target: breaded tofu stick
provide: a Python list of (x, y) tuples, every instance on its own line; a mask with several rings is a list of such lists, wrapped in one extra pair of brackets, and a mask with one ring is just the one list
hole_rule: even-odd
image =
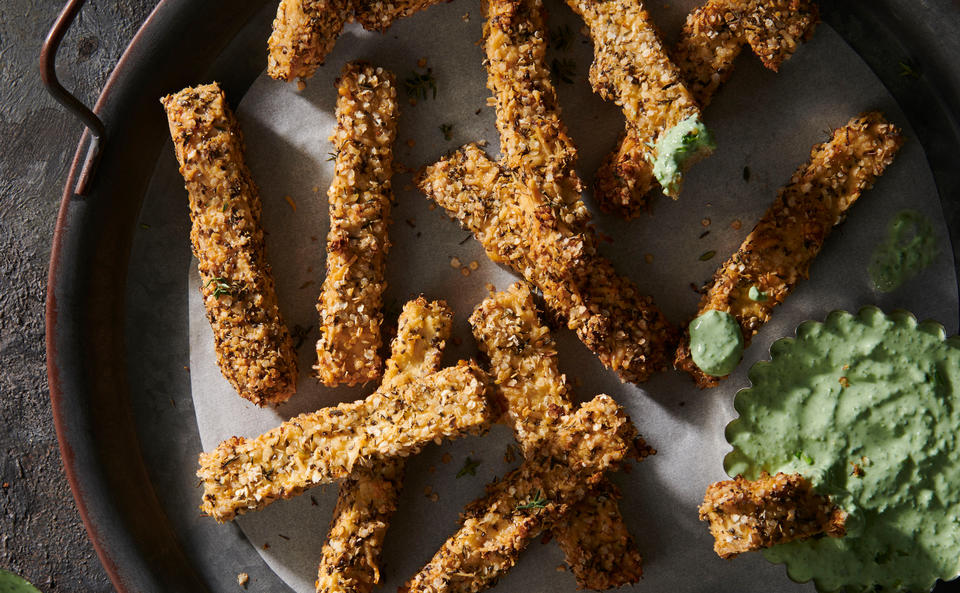
[[(575, 251), (576, 243), (553, 242), (542, 237), (530, 237), (543, 229), (543, 225), (530, 225), (526, 214), (519, 204), (517, 196), (525, 191), (512, 176), (502, 170), (476, 145), (468, 145), (423, 170), (417, 181), (417, 187), (475, 235), (493, 261), (509, 265), (542, 293), (549, 308), (566, 321), (569, 328), (576, 331), (582, 342), (625, 381), (641, 382), (669, 365), (669, 352), (676, 342), (676, 332), (650, 298), (641, 294), (630, 280), (618, 274), (604, 257)], [(584, 273), (571, 278), (567, 270), (578, 257), (585, 260), (575, 266)]]
[(486, 397), (485, 374), (472, 363), (462, 362), (456, 366), (447, 368), (386, 393), (376, 392), (365, 399), (301, 415), (254, 439), (234, 437), (223, 442), (213, 451), (200, 454), (198, 475), (204, 486), (202, 512), (222, 522), (245, 512), (259, 509), (279, 498), (290, 498), (313, 486), (347, 478), (355, 471), (385, 457), (404, 457), (415, 453), (430, 441), (483, 431), (491, 413)]
[(595, 92), (605, 99), (612, 100), (620, 107), (646, 161), (652, 164), (652, 173), (661, 186), (664, 194), (675, 198), (679, 195), (684, 172), (696, 161), (710, 154), (714, 148), (712, 140), (701, 119), (700, 109), (677, 68), (664, 51), (657, 31), (641, 0), (567, 0), (568, 5), (581, 16), (589, 27), (595, 50), (595, 58), (590, 70), (590, 80)]
[[(490, 361), (492, 375), (506, 403), (506, 414), (525, 457), (533, 457), (544, 439), (550, 438), (561, 418), (570, 413), (572, 406), (566, 377), (558, 369), (556, 348), (548, 329), (539, 319), (532, 295), (526, 284), (518, 282), (505, 291), (491, 295), (476, 308), (470, 319), (477, 342)], [(604, 479), (585, 497), (552, 526), (551, 532), (561, 545), (580, 588), (606, 590), (638, 581), (642, 575), (642, 559), (620, 514), (615, 488)]]
[[(749, 44), (767, 68), (777, 71), (781, 63), (792, 55), (800, 43), (810, 37), (818, 20), (818, 11), (815, 4), (806, 0), (710, 0), (688, 16), (679, 41), (671, 55), (695, 100), (704, 108), (711, 102), (714, 94), (733, 72), (733, 65), (744, 44)], [(618, 148), (605, 158), (595, 177), (595, 197), (602, 208), (632, 219), (647, 208), (653, 181), (652, 165), (646, 160), (643, 141), (629, 124)]]
[[(730, 313), (739, 324), (745, 347), (765, 322), (769, 320), (775, 307), (786, 299), (799, 280), (807, 277), (811, 264), (834, 227), (843, 221), (848, 210), (893, 160), (903, 141), (900, 130), (877, 112), (870, 112), (854, 118), (844, 126), (835, 130), (830, 141), (813, 147), (809, 162), (800, 167), (736, 252), (718, 269), (702, 297), (697, 315), (713, 310)], [(717, 386), (720, 378), (704, 374), (692, 360), (688, 339), (677, 350), (675, 366), (691, 374), (701, 388)]]
[(339, 35), (352, 13), (352, 0), (280, 0), (272, 31), (268, 41), (268, 75), (277, 80), (292, 81), (297, 78), (309, 78), (324, 61), (326, 56), (332, 49)]
[(821, 534), (837, 537), (845, 536), (845, 521), (848, 514), (830, 502), (829, 498), (816, 494), (810, 482), (799, 474), (777, 473), (774, 477), (763, 471), (759, 479), (751, 482), (738, 475), (735, 479), (713, 483), (707, 489), (704, 501), (699, 508), (700, 521), (709, 521), (709, 529), (715, 540), (714, 550), (721, 558), (730, 559), (744, 552), (767, 548), (777, 544), (804, 539)]
[(268, 75), (277, 80), (292, 81), (298, 78), (305, 79), (311, 77), (322, 64), (334, 46), (345, 24), (353, 20), (359, 22), (365, 29), (382, 33), (397, 20), (445, 0), (281, 0), (268, 42)]
[(385, 272), (386, 255), (390, 245), (387, 230), (390, 223), (392, 162), (398, 112), (395, 79), (389, 71), (360, 62), (351, 62), (344, 67), (338, 83), (337, 124), (330, 139), (336, 150), (335, 175), (328, 192), (330, 224), (327, 240), (326, 276), (317, 306), (320, 318), (319, 337), (316, 346), (318, 361), (314, 367), (321, 382), (328, 386), (361, 384), (379, 378), (381, 370), (381, 360), (378, 351), (381, 345), (382, 295), (386, 287)]
[(214, 83), (186, 89), (161, 99), (167, 114), (171, 136), (189, 197), (193, 254), (197, 258), (204, 303), (214, 336), (218, 363), (224, 376), (241, 396), (260, 406), (279, 403), (288, 399), (296, 389), (297, 358), (289, 332), (280, 314), (272, 272), (265, 255), (264, 234), (261, 224), (262, 203), (258, 190), (244, 161), (242, 135), (237, 121), (218, 85)]
[(545, 63), (546, 46), (545, 11), (541, 0), (489, 0), (484, 3), (485, 21), (483, 30), (488, 78), (487, 86), (493, 92), (503, 165), (513, 171), (523, 183), (537, 193), (552, 207), (543, 214), (556, 210), (560, 222), (579, 231), (589, 220), (589, 213), (581, 198), (581, 182), (575, 170), (577, 151), (560, 117), (560, 110), (555, 90), (550, 80), (550, 72)]
[(629, 419), (609, 396), (599, 395), (575, 412), (563, 418), (551, 438), (543, 441), (543, 446), (517, 469), (507, 474), (502, 480), (489, 485), (485, 496), (467, 505), (461, 517), (462, 523), (458, 531), (448, 539), (430, 561), (399, 590), (411, 593), (475, 593), (491, 586), (516, 563), (518, 556), (531, 540), (539, 535), (550, 520), (559, 517), (570, 505), (584, 497), (603, 472), (614, 467), (626, 457), (634, 454), (637, 435)]
[[(379, 579), (379, 564), (383, 541), (392, 515), (396, 509), (404, 473), (405, 460), (400, 458), (379, 461), (358, 470), (340, 484), (338, 498), (322, 553), (316, 584), (317, 593), (370, 593)], [(452, 312), (443, 301), (428, 302), (422, 296), (405, 304), (398, 321), (398, 330), (379, 391), (387, 393), (439, 369), (442, 353), (452, 325)]]
[(362, 25), (365, 29), (382, 33), (397, 20), (411, 15), (435, 4), (452, 1), (451, 0), (353, 0), (354, 19)]

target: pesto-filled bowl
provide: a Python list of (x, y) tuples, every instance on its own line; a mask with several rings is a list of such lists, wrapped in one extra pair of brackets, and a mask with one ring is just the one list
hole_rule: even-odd
[(960, 573), (960, 337), (947, 337), (943, 326), (931, 321), (919, 323), (912, 314), (898, 310), (888, 315), (875, 307), (864, 307), (855, 315), (842, 311), (831, 312), (824, 322), (805, 322), (798, 327), (795, 338), (780, 339), (771, 346), (771, 361), (757, 362), (749, 371), (751, 386), (737, 393), (734, 404), (739, 416), (726, 427), (726, 438), (733, 448), (723, 462), (728, 475), (755, 479), (763, 472), (801, 473), (815, 488), (848, 513), (845, 538), (825, 537), (777, 545), (762, 552), (769, 561), (785, 564), (789, 578), (799, 582), (813, 581), (819, 591), (929, 591), (938, 579), (951, 580)]

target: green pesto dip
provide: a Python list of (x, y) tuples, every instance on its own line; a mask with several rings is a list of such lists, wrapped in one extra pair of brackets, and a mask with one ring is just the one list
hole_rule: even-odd
[(882, 292), (890, 292), (901, 286), (904, 282), (932, 263), (939, 251), (937, 237), (929, 220), (921, 214), (913, 210), (904, 210), (896, 215), (891, 221), (888, 227), (888, 238), (875, 249), (868, 271), (876, 289)]
[(833, 312), (824, 323), (805, 322), (798, 329), (796, 339), (781, 339), (771, 347), (772, 361), (758, 363), (749, 371), (753, 387), (739, 392), (734, 403), (741, 416), (727, 426), (726, 437), (735, 449), (725, 459), (727, 473), (755, 479), (761, 471), (799, 473), (809, 478), (817, 490), (849, 513), (846, 537), (816, 539), (779, 545), (763, 551), (768, 560), (786, 564), (789, 576), (798, 582), (813, 579), (820, 591), (929, 591), (937, 577), (948, 580), (960, 574), (960, 369), (960, 338), (945, 339), (943, 328), (931, 322), (920, 323), (903, 311), (887, 316), (875, 307), (864, 308), (855, 316), (845, 312)]
[(22, 578), (14, 574), (4, 570), (0, 570), (0, 593), (39, 593), (38, 589)]
[(697, 115), (685, 119), (662, 134), (654, 146), (656, 157), (653, 163), (653, 173), (666, 195), (675, 196), (680, 190), (683, 172), (698, 160), (713, 152), (715, 145), (709, 132)]
[(689, 326), (691, 356), (695, 364), (706, 374), (719, 377), (727, 375), (735, 369), (740, 360), (743, 348), (743, 338), (739, 324), (733, 316), (726, 312), (715, 310), (709, 310), (692, 320)]

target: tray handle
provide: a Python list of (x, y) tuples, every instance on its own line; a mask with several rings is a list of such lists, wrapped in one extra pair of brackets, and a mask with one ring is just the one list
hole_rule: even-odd
[(69, 0), (58, 16), (50, 30), (42, 46), (39, 65), (42, 80), (48, 92), (56, 100), (81, 121), (90, 133), (90, 141), (85, 159), (75, 186), (74, 194), (82, 196), (86, 194), (101, 154), (101, 143), (106, 134), (105, 126), (100, 118), (77, 98), (60, 84), (56, 72), (56, 58), (62, 39), (74, 21), (85, 0)]

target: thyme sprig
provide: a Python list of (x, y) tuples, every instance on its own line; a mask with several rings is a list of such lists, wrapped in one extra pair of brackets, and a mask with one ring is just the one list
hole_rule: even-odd
[(212, 283), (214, 288), (213, 295), (216, 299), (223, 295), (233, 295), (234, 288), (225, 278), (219, 277), (213, 277), (205, 284), (208, 288)]
[(552, 47), (560, 51), (568, 51), (572, 46), (574, 38), (574, 33), (569, 25), (562, 25), (552, 32), (550, 38)]
[(415, 70), (411, 72), (411, 75), (403, 81), (407, 95), (412, 98), (417, 99), (424, 99), (428, 98), (428, 92), (432, 94), (432, 98), (436, 99), (438, 90), (436, 80), (432, 73), (432, 69), (427, 68), (426, 72), (421, 74)]
[(536, 510), (545, 508), (550, 501), (542, 497), (541, 490), (538, 489), (532, 498), (528, 502), (517, 505), (516, 510)]
[(576, 62), (572, 59), (565, 58), (563, 59), (554, 59), (552, 62), (552, 68), (554, 73), (561, 82), (568, 84), (573, 84), (573, 78), (576, 74)]

